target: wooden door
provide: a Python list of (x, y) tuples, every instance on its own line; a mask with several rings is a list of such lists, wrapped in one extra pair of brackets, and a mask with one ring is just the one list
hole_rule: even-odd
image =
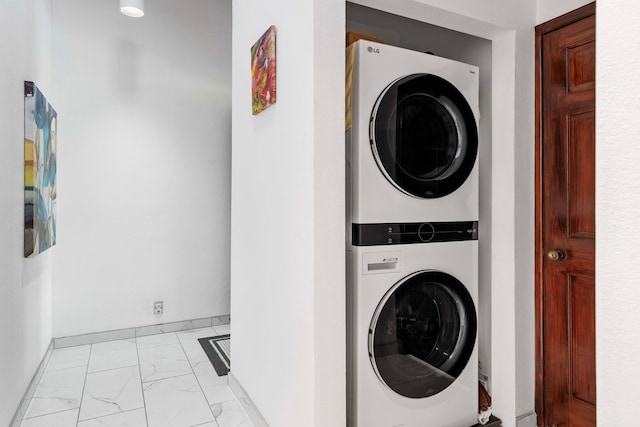
[(595, 346), (595, 57), (595, 3), (536, 27), (537, 78), (536, 207), (536, 270), (537, 398), (536, 407), (540, 426), (577, 427), (594, 427), (596, 423)]

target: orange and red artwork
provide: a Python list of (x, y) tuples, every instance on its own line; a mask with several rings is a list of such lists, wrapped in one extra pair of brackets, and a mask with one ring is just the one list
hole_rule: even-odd
[(252, 114), (256, 115), (276, 102), (276, 37), (275, 26), (272, 25), (251, 48), (252, 74)]

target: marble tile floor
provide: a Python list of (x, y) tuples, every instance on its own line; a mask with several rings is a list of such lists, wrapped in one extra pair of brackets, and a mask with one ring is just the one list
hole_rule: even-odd
[(250, 427), (254, 427), (236, 397), (227, 385), (227, 377), (218, 377), (197, 339), (229, 333), (229, 324), (93, 344), (54, 350), (44, 374), (30, 403), (20, 427)]

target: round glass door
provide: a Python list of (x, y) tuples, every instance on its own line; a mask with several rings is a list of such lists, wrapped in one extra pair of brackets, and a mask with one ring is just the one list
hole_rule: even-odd
[(381, 381), (396, 393), (409, 398), (424, 398), (437, 394), (453, 383), (467, 365), (475, 346), (477, 326), (475, 307), (471, 296), (463, 284), (451, 275), (439, 271), (425, 270), (406, 277), (391, 288), (380, 303), (374, 315), (369, 332), (369, 353), (373, 367)]
[(437, 198), (452, 193), (464, 183), (474, 166), (478, 147), (478, 132), (473, 112), (462, 94), (448, 81), (430, 74), (413, 74), (400, 79), (388, 86), (378, 99), (372, 113), (370, 138), (373, 153), (380, 169), (388, 180), (401, 191), (417, 198)]

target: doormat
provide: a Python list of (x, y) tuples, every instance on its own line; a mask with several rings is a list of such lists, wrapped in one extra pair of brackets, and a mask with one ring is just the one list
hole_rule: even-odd
[(230, 369), (230, 334), (198, 339), (200, 343), (212, 364), (218, 376), (226, 376)]

